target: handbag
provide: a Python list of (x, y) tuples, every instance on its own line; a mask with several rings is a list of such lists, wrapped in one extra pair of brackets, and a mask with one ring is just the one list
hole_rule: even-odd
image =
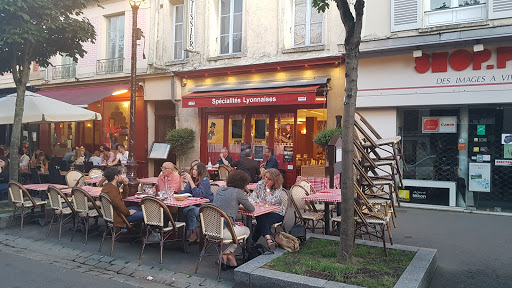
[(302, 243), (304, 243), (306, 241), (306, 237), (307, 233), (306, 230), (306, 226), (299, 224), (297, 224), (293, 226), (292, 227), (289, 231), (289, 234), (297, 238)]
[(267, 249), (261, 244), (256, 244), (248, 249), (247, 250), (247, 261), (251, 260), (265, 253), (266, 253)]
[(274, 236), (275, 240), (276, 243), (283, 248), (290, 252), (294, 252), (299, 250), (300, 241), (295, 237), (287, 233), (283, 232), (279, 232)]

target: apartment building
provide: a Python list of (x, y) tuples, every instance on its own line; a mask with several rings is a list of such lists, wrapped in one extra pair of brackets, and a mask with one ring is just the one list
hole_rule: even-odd
[(383, 135), (399, 135), (403, 136), (404, 156), (409, 168), (405, 173), (407, 187), (402, 192), (402, 201), (423, 204), (465, 207), (469, 206), (498, 211), (512, 208), (512, 187), (509, 180), (512, 175), (511, 133), (512, 129), (512, 68), (512, 8), (512, 1), (502, 0), (367, 0), (361, 54), (359, 81), (358, 107)]

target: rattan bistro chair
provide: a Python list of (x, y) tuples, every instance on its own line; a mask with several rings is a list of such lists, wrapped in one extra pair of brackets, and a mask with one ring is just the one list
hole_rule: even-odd
[[(45, 223), (47, 222), (46, 213), (45, 214), (46, 205), (47, 201), (42, 201), (38, 198), (33, 198), (23, 186), (19, 183), (14, 181), (10, 181), (8, 185), (9, 189), (10, 196), (13, 204), (13, 213), (10, 220), (9, 227), (12, 225), (13, 219), (17, 216), (21, 216), (21, 220), (20, 231), (23, 231), (24, 217), (26, 213), (31, 212), (34, 214), (34, 208), (39, 207), (42, 215), (43, 213), (45, 218)], [(19, 210), (20, 214), (16, 214)]]
[(290, 194), (289, 201), (293, 204), (295, 214), (295, 218), (294, 225), (300, 223), (311, 229), (314, 234), (317, 228), (322, 228), (317, 226), (320, 222), (324, 222), (324, 213), (318, 212), (312, 212), (308, 206), (308, 202), (302, 199), (303, 197), (307, 196), (307, 192), (302, 186), (295, 184), (290, 189)]
[[(59, 223), (59, 236), (58, 238), (60, 241), (61, 237), (62, 227), (65, 222), (69, 220), (73, 220), (74, 222), (74, 218), (76, 211), (71, 203), (68, 199), (59, 189), (52, 185), (49, 185), (47, 190), (49, 202), (52, 209), (53, 213), (49, 228), (46, 237), (48, 237), (50, 233), (52, 226), (56, 216), (57, 216)], [(64, 207), (63, 202), (65, 205)]]
[[(142, 248), (139, 257), (141, 260), (146, 244), (156, 243), (160, 243), (160, 263), (162, 263), (164, 242), (181, 241), (183, 246), (184, 252), (187, 252), (187, 247), (185, 242), (186, 226), (184, 222), (175, 222), (169, 209), (163, 202), (154, 197), (149, 196), (143, 198), (141, 202), (141, 206), (144, 218), (144, 223), (146, 230), (146, 234), (143, 240)], [(151, 234), (158, 233), (160, 237), (158, 241), (152, 241), (149, 239)], [(181, 238), (178, 237), (178, 228), (181, 228)], [(174, 235), (173, 239), (168, 239), (172, 235)], [(168, 221), (167, 226), (164, 221)]]
[[(132, 229), (132, 223), (128, 222), (128, 221), (124, 215), (120, 213), (118, 213), (124, 223), (124, 227), (118, 227), (114, 226), (114, 209), (110, 198), (107, 194), (101, 193), (99, 197), (101, 205), (101, 209), (104, 221), (107, 227), (106, 228), (103, 235), (100, 246), (98, 251), (101, 251), (104, 241), (106, 237), (111, 237), (112, 241), (110, 255), (111, 256), (113, 255), (113, 251), (116, 238), (121, 233), (122, 229)], [(110, 236), (106, 235), (110, 232)]]
[[(200, 215), (202, 226), (202, 232), (204, 236), (204, 244), (195, 271), (196, 274), (203, 256), (218, 256), (218, 279), (220, 279), (221, 266), (222, 262), (222, 255), (225, 249), (226, 245), (236, 244), (234, 245), (242, 244), (242, 249), (243, 261), (245, 261), (245, 244), (248, 236), (246, 235), (237, 236), (235, 232), (230, 218), (222, 209), (210, 204), (203, 204), (200, 209)], [(206, 250), (212, 245), (215, 245), (217, 254), (206, 254)], [(230, 233), (231, 239), (225, 239), (224, 232), (225, 227)]]
[(83, 173), (77, 170), (72, 170), (68, 172), (65, 177), (66, 183), (68, 186), (69, 187), (76, 187), (83, 186), (85, 183), (85, 177)]
[(96, 203), (90, 195), (90, 194), (81, 188), (75, 186), (72, 190), (72, 194), (74, 207), (77, 212), (77, 222), (76, 220), (71, 241), (73, 241), (74, 237), (78, 225), (82, 220), (85, 228), (85, 240), (84, 245), (87, 244), (88, 236), (88, 231), (91, 226), (89, 222), (91, 218), (95, 220), (96, 225), (98, 221), (98, 218), (102, 217), (102, 213)]
[(228, 176), (230, 171), (228, 167), (226, 165), (222, 164), (223, 165), (219, 165), (218, 169), (219, 175), (219, 179), (222, 180), (226, 180)]
[(103, 171), (101, 169), (97, 168), (93, 168), (89, 170), (88, 174), (91, 178), (98, 177), (103, 177)]

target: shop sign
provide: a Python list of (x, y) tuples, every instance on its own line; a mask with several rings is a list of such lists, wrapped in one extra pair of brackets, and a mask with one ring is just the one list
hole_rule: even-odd
[(195, 51), (195, 24), (196, 8), (196, 4), (195, 0), (189, 0), (188, 2), (186, 14), (187, 16), (186, 35), (186, 51), (191, 51), (191, 52)]
[(404, 190), (399, 190), (399, 197), (400, 201), (403, 201), (413, 203), (435, 205), (440, 205), (449, 206), (449, 195), (450, 189), (441, 187), (428, 187), (410, 186), (406, 186)]
[(512, 166), (512, 160), (496, 159), (495, 160), (495, 166)]
[[(486, 49), (482, 50), (484, 51), (472, 52), (462, 49), (456, 50), (452, 52), (442, 52), (432, 53), (432, 55), (424, 53), (421, 57), (415, 58), (415, 65), (414, 69), (421, 74), (427, 73), (429, 70), (433, 73), (448, 72), (448, 66), (455, 71), (463, 71), (467, 69), (471, 66), (471, 70), (482, 70), (482, 66), (484, 66), (486, 70), (491, 70), (496, 68), (501, 69), (507, 68), (507, 61), (512, 60), (512, 47), (500, 47), (493, 51)], [(495, 63), (488, 62), (494, 54), (495, 54)], [(482, 79), (468, 79), (468, 80), (480, 82), (486, 80)]]
[(284, 94), (268, 95), (246, 96), (213, 97), (204, 97), (184, 98), (182, 102), (182, 108), (207, 107), (230, 107), (251, 106), (276, 105), (305, 104), (316, 104), (315, 94)]
[(422, 117), (422, 133), (457, 133), (457, 116), (444, 116), (442, 117)]

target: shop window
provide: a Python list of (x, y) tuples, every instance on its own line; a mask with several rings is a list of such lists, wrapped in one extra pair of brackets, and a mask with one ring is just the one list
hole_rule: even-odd
[(183, 25), (184, 25), (184, 5), (176, 5), (174, 11), (174, 35), (173, 40), (174, 60), (179, 60), (188, 58), (188, 52), (184, 51), (183, 42), (184, 44), (184, 32), (183, 34), (184, 29)]
[(220, 0), (220, 6), (219, 4), (220, 14), (219, 12), (220, 17), (219, 21), (220, 29), (219, 54), (222, 55), (237, 53), (241, 53), (242, 41), (242, 26), (243, 0)]
[(293, 162), (294, 152), (294, 148), (293, 141), (294, 137), (293, 132), (295, 113), (281, 113), (275, 115), (274, 124), (275, 129), (274, 136), (274, 153), (281, 167), (287, 167), (287, 165), (291, 165)]
[(319, 45), (323, 43), (323, 22), (324, 14), (317, 11), (312, 5), (313, 0), (294, 0), (294, 15), (293, 42), (295, 47), (314, 45)]
[(252, 117), (252, 142), (253, 144), (262, 145), (267, 145), (268, 141), (268, 127), (269, 115), (267, 114), (253, 114)]
[(245, 134), (245, 115), (235, 114), (230, 116), (229, 123), (230, 121), (229, 130), (229, 138), (228, 142), (229, 146), (227, 147), (231, 156), (233, 160), (237, 160), (240, 158), (241, 146), (242, 142), (244, 142)]
[(104, 105), (103, 116), (104, 114), (104, 137), (103, 142), (112, 149), (115, 149), (118, 144), (122, 144), (128, 148), (129, 121), (130, 109), (130, 101), (124, 101), (122, 102), (106, 102), (102, 105)]
[(217, 160), (223, 147), (224, 133), (224, 115), (208, 115), (208, 125), (207, 127), (208, 131), (207, 135), (208, 151), (208, 159), (214, 164)]

